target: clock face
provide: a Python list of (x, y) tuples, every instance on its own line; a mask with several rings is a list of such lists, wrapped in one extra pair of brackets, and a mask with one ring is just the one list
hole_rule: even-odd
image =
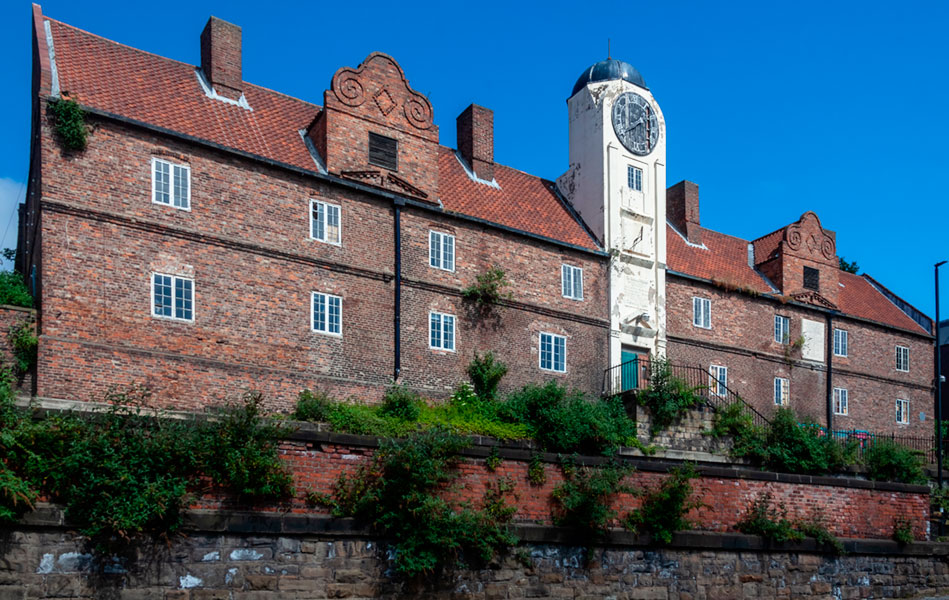
[(612, 122), (615, 133), (625, 148), (635, 154), (642, 156), (648, 155), (654, 148), (658, 141), (659, 135), (659, 126), (657, 114), (645, 98), (633, 92), (625, 92), (616, 99), (612, 108)]

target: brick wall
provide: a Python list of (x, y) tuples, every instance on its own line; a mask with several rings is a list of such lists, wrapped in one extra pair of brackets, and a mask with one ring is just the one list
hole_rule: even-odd
[[(783, 304), (771, 299), (753, 297), (713, 285), (671, 276), (667, 280), (666, 308), (668, 317), (669, 357), (675, 363), (699, 365), (706, 369), (712, 364), (728, 366), (728, 386), (766, 416), (774, 410), (774, 377), (788, 377), (790, 386), (790, 406), (800, 415), (808, 415), (826, 424), (826, 365), (824, 361), (802, 361), (800, 352), (774, 341), (774, 315), (781, 315), (790, 318), (790, 341), (801, 336), (802, 319), (824, 322), (825, 338), (821, 343), (826, 346), (826, 314), (792, 303)], [(848, 416), (834, 415), (834, 427), (918, 436), (932, 436), (932, 344), (927, 338), (841, 316), (834, 316), (831, 327), (848, 330), (849, 348), (847, 357), (832, 357), (833, 387), (845, 387), (849, 393), (849, 412)], [(696, 296), (709, 299), (711, 303), (711, 330), (692, 326), (692, 298)], [(896, 371), (895, 348), (897, 344), (910, 346), (910, 372)], [(895, 423), (895, 398), (909, 399), (910, 403), (910, 423), (905, 425)], [(925, 412), (926, 420), (920, 421), (920, 412)]]
[[(762, 493), (770, 492), (776, 502), (787, 508), (790, 519), (806, 519), (823, 516), (830, 531), (838, 536), (852, 538), (891, 538), (896, 517), (910, 518), (916, 539), (928, 539), (929, 492), (927, 487), (852, 481), (844, 478), (776, 475), (750, 469), (700, 467), (701, 477), (693, 482), (694, 498), (704, 504), (687, 515), (699, 531), (734, 532), (736, 525), (752, 502)], [(518, 449), (501, 449), (498, 454), (504, 459), (494, 473), (487, 469), (482, 458), (488, 454), (488, 447), (477, 446), (465, 452), (465, 459), (459, 467), (460, 477), (452, 487), (453, 498), (478, 505), (485, 490), (485, 484), (503, 476), (515, 483), (516, 522), (551, 524), (551, 492), (564, 480), (557, 455), (544, 454), (546, 483), (534, 486), (528, 479), (530, 452)], [(324, 510), (306, 505), (306, 492), (332, 493), (333, 485), (341, 473), (352, 473), (363, 462), (370, 458), (374, 450), (371, 446), (352, 443), (353, 436), (300, 433), (307, 441), (286, 441), (280, 450), (294, 473), (298, 495), (288, 508), (293, 512), (305, 513)], [(645, 459), (628, 459), (637, 470), (628, 480), (636, 488), (656, 487), (666, 476), (666, 469), (677, 462)], [(629, 495), (620, 495), (613, 507), (622, 515), (639, 506), (642, 499)], [(223, 506), (222, 499), (205, 497), (195, 508), (216, 509)]]
[[(44, 397), (98, 400), (110, 386), (146, 383), (155, 389), (157, 401), (180, 408), (199, 408), (251, 388), (263, 391), (274, 410), (288, 409), (302, 387), (320, 388), (340, 397), (352, 395), (374, 402), (394, 375), (394, 214), (390, 201), (102, 120), (86, 152), (63, 155), (54, 144), (44, 144), (43, 209), (40, 234), (44, 262), (37, 393)], [(403, 212), (402, 380), (433, 396), (444, 396), (464, 377), (464, 369), (475, 351), (496, 350), (510, 367), (508, 387), (548, 378), (537, 364), (538, 331), (567, 335), (567, 374), (557, 376), (567, 384), (598, 394), (606, 352), (608, 325), (604, 295), (605, 259), (429, 211), (407, 208)], [(189, 324), (151, 317), (150, 277), (156, 272), (195, 279), (195, 321)], [(472, 314), (459, 292), (494, 263), (505, 269), (512, 284), (513, 300), (487, 318)], [(191, 166), (191, 208), (186, 211), (151, 202), (151, 161), (154, 156)], [(342, 296), (342, 337), (327, 336), (310, 331), (310, 294), (314, 291)], [(323, 243), (310, 238), (310, 200), (341, 206), (341, 245)], [(458, 315), (457, 352), (445, 355), (428, 349), (428, 311), (437, 310)], [(456, 235), (456, 271), (451, 274), (428, 267), (428, 231), (432, 229)], [(565, 262), (584, 268), (586, 298), (581, 303), (561, 297), (560, 266)]]

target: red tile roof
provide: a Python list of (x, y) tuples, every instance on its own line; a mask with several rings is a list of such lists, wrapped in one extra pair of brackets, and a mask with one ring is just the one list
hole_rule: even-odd
[[(222, 146), (312, 171), (316, 168), (299, 131), (306, 128), (321, 110), (319, 106), (244, 82), (243, 91), (251, 110), (207, 97), (196, 75), (196, 67), (129, 47), (50, 19), (56, 65), (61, 89), (85, 106), (204, 140)], [(446, 209), (545, 237), (590, 249), (600, 248), (554, 193), (550, 182), (501, 165), (496, 165), (495, 174), (500, 190), (471, 180), (455, 158), (452, 150), (442, 147), (439, 162), (439, 197)]]
[[(718, 281), (727, 286), (749, 288), (762, 293), (774, 293), (759, 273), (748, 265), (747, 241), (702, 228), (702, 247), (690, 245), (670, 224), (667, 228), (667, 265), (670, 270), (705, 279)], [(841, 313), (920, 333), (929, 333), (872, 285), (864, 277), (841, 271), (838, 279), (843, 286), (839, 289), (837, 303)], [(755, 240), (756, 247), (763, 240), (767, 243), (773, 234)]]
[(843, 271), (839, 273), (841, 287), (838, 293), (838, 305), (843, 313), (872, 320), (903, 329), (929, 333), (886, 297), (868, 281), (864, 277)]
[(718, 281), (727, 286), (747, 288), (763, 293), (770, 293), (774, 291), (757, 271), (748, 266), (748, 241), (702, 228), (702, 246), (695, 246), (688, 243), (670, 224), (667, 228), (667, 267), (671, 270), (705, 279)]

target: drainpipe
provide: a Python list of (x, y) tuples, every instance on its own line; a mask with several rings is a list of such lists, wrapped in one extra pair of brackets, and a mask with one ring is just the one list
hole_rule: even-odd
[(405, 203), (403, 199), (394, 199), (394, 251), (395, 255), (394, 280), (394, 380), (398, 381), (401, 370), (401, 250), (401, 226), (400, 222), (401, 210)]
[(834, 336), (832, 315), (829, 312), (826, 317), (827, 328), (826, 373), (826, 393), (827, 397), (826, 412), (828, 435), (832, 435), (833, 427), (833, 418), (834, 414), (833, 407), (833, 370)]

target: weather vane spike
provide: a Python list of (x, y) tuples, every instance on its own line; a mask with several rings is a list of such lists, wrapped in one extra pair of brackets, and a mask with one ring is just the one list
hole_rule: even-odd
[(611, 59), (610, 39), (611, 38), (608, 38), (608, 60)]

